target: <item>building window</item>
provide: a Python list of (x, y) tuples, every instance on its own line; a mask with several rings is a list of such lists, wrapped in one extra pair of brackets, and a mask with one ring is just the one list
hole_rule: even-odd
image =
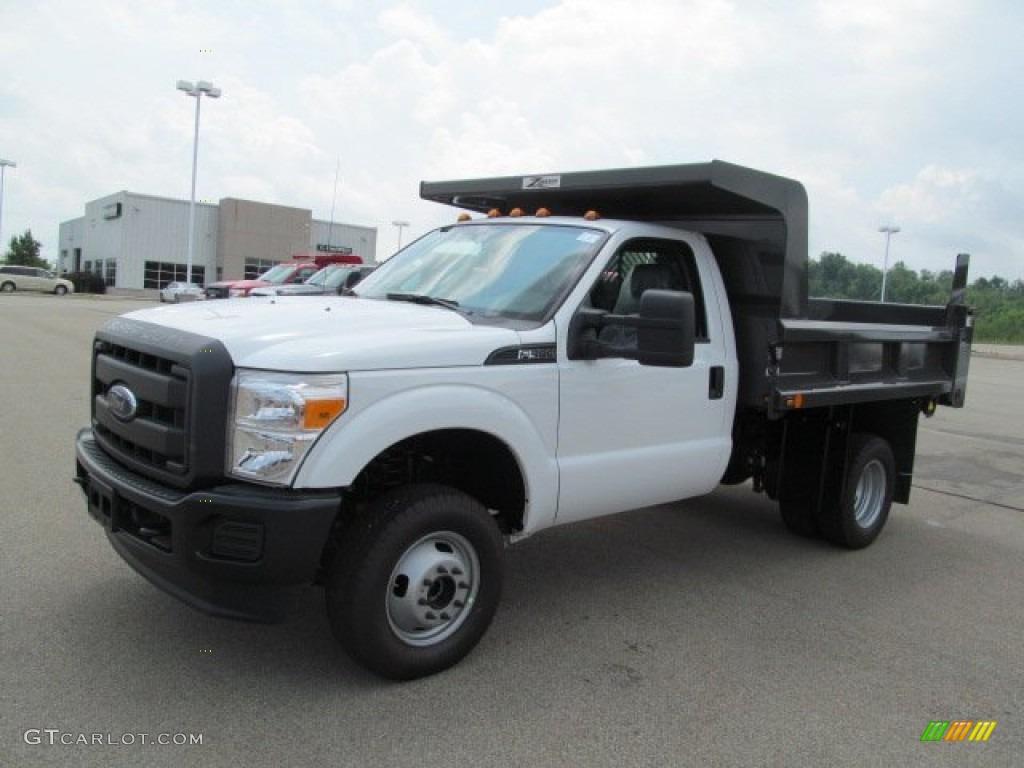
[(113, 259), (106, 260), (104, 275), (103, 273), (104, 282), (107, 287), (112, 287), (116, 284), (117, 262)]
[[(143, 288), (148, 289), (161, 289), (171, 282), (186, 282), (187, 265), (183, 264), (162, 262), (155, 262), (145, 261)], [(204, 266), (192, 265), (192, 281), (200, 285), (205, 284), (205, 270)]]
[(250, 258), (246, 258), (244, 265), (244, 279), (250, 280), (255, 279), (271, 268), (275, 266), (280, 262), (273, 260)]

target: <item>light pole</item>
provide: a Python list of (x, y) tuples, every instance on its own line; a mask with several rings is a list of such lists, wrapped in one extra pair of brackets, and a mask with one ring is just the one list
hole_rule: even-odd
[(176, 85), (177, 89), (196, 99), (193, 155), (191, 190), (189, 216), (186, 279), (187, 284), (191, 282), (194, 242), (195, 218), (195, 193), (196, 183), (200, 109), (201, 98), (204, 93), (210, 98), (220, 98), (221, 90), (208, 81), (199, 81), (195, 83), (183, 80), (178, 80)]
[(397, 247), (396, 252), (401, 250), (402, 236), (402, 229), (409, 226), (409, 222), (404, 220), (395, 220), (391, 222), (398, 229), (398, 243)]
[(3, 256), (2, 220), (3, 203), (4, 179), (5, 171), (7, 167), (16, 168), (17, 166), (15, 162), (5, 159), (0, 159), (0, 257)]
[(892, 225), (885, 225), (880, 227), (878, 231), (885, 234), (886, 239), (883, 274), (880, 299), (881, 303), (885, 303), (886, 286), (889, 258), (890, 239), (892, 235), (900, 232), (900, 227)]

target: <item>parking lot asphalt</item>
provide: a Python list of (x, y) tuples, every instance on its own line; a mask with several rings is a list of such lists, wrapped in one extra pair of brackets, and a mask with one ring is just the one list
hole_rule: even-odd
[[(72, 482), (75, 432), (88, 422), (90, 338), (105, 319), (149, 303), (79, 297), (0, 296), (0, 393), (3, 397), (0, 439), (0, 573), (1, 765), (150, 766), (596, 766), (1008, 766), (1024, 764), (1024, 405), (1024, 361), (977, 356), (972, 362), (966, 409), (943, 409), (921, 424), (915, 486), (909, 506), (897, 506), (884, 534), (866, 551), (847, 552), (787, 535), (772, 504), (745, 486), (721, 489), (710, 496), (546, 531), (510, 549), (504, 603), (483, 642), (464, 662), (442, 675), (402, 685), (377, 680), (350, 662), (332, 640), (319, 591), (310, 588), (286, 623), (264, 626), (208, 618), (158, 591), (123, 563), (85, 511), (82, 494)], [(987, 743), (920, 741), (930, 721), (996, 721)]]

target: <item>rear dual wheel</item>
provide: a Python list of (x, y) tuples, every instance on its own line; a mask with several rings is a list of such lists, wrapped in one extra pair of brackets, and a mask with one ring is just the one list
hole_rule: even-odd
[(457, 663), (472, 650), (489, 626), (500, 600), (503, 577), (503, 540), (498, 527), (485, 508), (469, 495), (443, 485), (410, 485), (384, 494), (373, 504), (367, 517), (350, 525), (329, 570), (326, 594), (328, 614), (335, 636), (354, 660), (376, 673), (389, 679), (408, 680), (439, 672)]
[(851, 549), (858, 549), (868, 546), (877, 538), (887, 521), (893, 498), (895, 479), (895, 458), (889, 443), (881, 437), (864, 432), (850, 436), (845, 476), (841, 493), (824, 501), (821, 509), (815, 512), (813, 500), (808, 498), (780, 501), (780, 510), (784, 523), (791, 532), (809, 538), (822, 537), (835, 545)]
[(822, 535), (833, 544), (851, 549), (858, 549), (868, 546), (877, 538), (887, 521), (892, 502), (895, 482), (895, 461), (893, 452), (888, 442), (880, 437), (869, 434), (854, 434), (850, 440), (846, 478), (842, 495), (837, 503), (825, 505), (818, 517), (818, 526)]

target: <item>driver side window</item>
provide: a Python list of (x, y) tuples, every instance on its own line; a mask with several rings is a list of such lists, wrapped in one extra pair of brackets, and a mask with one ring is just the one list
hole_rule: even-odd
[[(645, 290), (658, 289), (689, 292), (694, 295), (696, 315), (696, 335), (698, 341), (708, 341), (707, 326), (700, 283), (693, 252), (685, 242), (650, 238), (634, 240), (623, 245), (611, 259), (591, 290), (589, 296), (590, 306), (617, 315), (631, 315), (639, 312), (640, 298)], [(631, 348), (636, 346), (636, 330), (625, 326), (611, 325), (602, 329), (598, 337), (601, 342), (614, 346)]]

